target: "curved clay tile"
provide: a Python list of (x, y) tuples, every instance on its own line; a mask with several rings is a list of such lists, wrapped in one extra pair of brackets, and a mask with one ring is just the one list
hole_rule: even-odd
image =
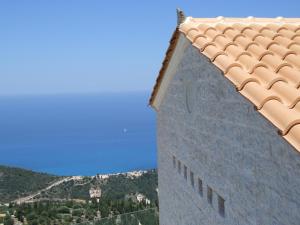
[(182, 23), (184, 24), (181, 24), (180, 29), (181, 32), (185, 34), (187, 34), (190, 29), (191, 31), (191, 29), (196, 27), (192, 27), (190, 24), (186, 23)]
[(197, 28), (191, 27), (193, 28), (188, 29), (185, 33), (187, 34), (185, 35), (191, 35), (191, 33), (195, 33), (198, 34), (199, 32)]
[[(297, 119), (295, 118), (295, 120), (291, 121), (289, 125), (287, 126), (285, 130), (282, 131), (282, 135), (286, 135), (293, 127), (300, 124), (300, 119)], [(294, 116), (296, 117), (297, 117), (298, 116)]]
[(225, 50), (226, 53), (236, 60), (243, 52), (246, 52), (241, 48), (236, 45), (238, 44), (233, 43), (229, 45), (228, 45)]
[[(199, 37), (199, 31), (195, 28), (193, 28), (189, 30), (187, 34), (187, 38), (191, 41), (193, 41), (198, 35)], [(204, 35), (202, 36), (206, 38)]]
[(300, 34), (295, 33), (291, 38), (291, 40), (298, 42), (300, 41)]
[(265, 29), (270, 29), (268, 28), (267, 28), (259, 24), (251, 24), (250, 27), (257, 32), (260, 32)]
[(280, 76), (272, 71), (271, 72), (268, 68), (262, 67), (257, 67), (252, 74), (252, 76), (259, 80), (262, 85), (267, 89), (270, 89), (273, 84), (278, 81), (282, 81), (288, 83), (288, 82), (285, 78)]
[(205, 48), (203, 51), (204, 54), (209, 58), (210, 58), (211, 61), (214, 61), (216, 57), (218, 57), (220, 55), (226, 55), (227, 57), (227, 54), (223, 51), (218, 48), (213, 44), (211, 44), (206, 47)]
[(283, 35), (283, 36), (288, 38), (291, 39), (295, 36), (295, 33), (292, 31), (291, 31), (284, 27), (284, 28), (281, 29), (277, 32), (279, 33)]
[(234, 43), (236, 43), (241, 46), (244, 48), (242, 49), (246, 49), (246, 48), (252, 41), (252, 40), (248, 38), (243, 34), (239, 34), (241, 35), (237, 35), (234, 40)]
[(215, 27), (219, 32), (223, 34), (227, 31), (230, 30), (235, 30), (233, 28), (228, 26), (229, 25), (223, 24), (217, 24)]
[(286, 24), (283, 26), (287, 29), (295, 32), (296, 31), (299, 29), (299, 26), (292, 24)]
[(251, 56), (252, 55), (248, 53), (246, 54), (242, 54), (242, 55), (238, 57), (237, 61), (246, 68), (246, 69), (250, 74), (253, 73), (256, 68), (260, 66), (265, 67), (267, 67), (267, 65), (261, 62), (255, 58)]
[(261, 35), (260, 35), (256, 37), (254, 41), (258, 43), (264, 47), (266, 49), (267, 49), (273, 44), (277, 42), (271, 39), (272, 38), (265, 37)]
[(288, 81), (289, 79), (289, 83), (291, 83), (293, 87), (298, 87), (300, 84), (300, 71), (292, 69), (292, 68), (288, 66), (285, 66), (283, 67), (279, 70), (277, 74), (287, 79)]
[(255, 82), (259, 84), (260, 84), (260, 81), (256, 78), (252, 76), (248, 73), (244, 71), (239, 67), (233, 67), (231, 68), (230, 68), (225, 76), (227, 78), (234, 84), (238, 91), (239, 91), (249, 82)]
[(214, 61), (214, 64), (226, 74), (229, 70), (230, 69), (233, 67), (238, 67), (242, 68), (244, 67), (240, 64), (234, 61), (227, 56), (223, 55), (220, 55), (216, 57)]
[(199, 25), (198, 28), (200, 31), (201, 32), (206, 35), (210, 34), (213, 35), (215, 33), (217, 33), (217, 31), (214, 27), (210, 26), (203, 25)]
[(241, 35), (240, 32), (232, 28), (233, 29), (228, 29), (223, 32), (223, 34), (224, 34), (230, 38), (234, 41), (236, 38), (237, 37), (240, 35)]
[(240, 92), (240, 93), (248, 99), (255, 105), (257, 109), (261, 109), (266, 102), (270, 100), (274, 100), (281, 101), (281, 100), (276, 94), (271, 91), (266, 89), (260, 85), (256, 82), (248, 82), (243, 88)]
[(239, 53), (236, 57), (236, 60), (239, 60), (242, 56), (246, 55), (250, 57), (251, 58), (252, 58), (252, 54), (247, 51), (242, 51), (244, 50), (240, 49), (241, 50), (240, 55)]
[(300, 121), (300, 113), (297, 111), (293, 109), (289, 109), (288, 107), (284, 105), (280, 102), (275, 100), (271, 100), (266, 102), (260, 111), (263, 115), (271, 121), (274, 125), (278, 127), (282, 135), (285, 135), (289, 130), (292, 126)]
[(295, 43), (297, 43), (283, 36), (276, 36), (274, 39), (274, 41), (283, 46), (289, 48), (289, 46)]
[(275, 31), (273, 32), (278, 32), (279, 29), (281, 29), (281, 26), (275, 23), (271, 23), (269, 24), (268, 24), (264, 27), (270, 28), (268, 29)]
[(289, 44), (289, 49), (298, 53), (299, 55), (300, 53), (300, 44), (294, 42), (294, 44), (293, 42), (290, 46)]
[[(295, 108), (295, 107), (300, 101), (300, 96), (298, 96), (297, 99), (294, 100), (293, 104), (291, 104), (290, 108)], [(297, 109), (297, 111), (298, 111), (298, 110)]]
[(261, 62), (263, 62), (271, 69), (276, 73), (284, 66), (288, 66), (293, 67), (292, 64), (286, 62), (282, 60), (277, 56), (272, 54), (266, 54), (261, 58)]
[(299, 151), (300, 147), (300, 124), (297, 124), (291, 128), (287, 134), (283, 136), (288, 142), (292, 144), (295, 148), (296, 149)]
[(252, 42), (249, 42), (245, 48), (245, 50), (248, 50), (250, 46), (254, 45), (259, 47), (259, 44), (254, 41), (250, 41)]
[(199, 37), (196, 37), (193, 43), (193, 45), (199, 49), (201, 50), (199, 51), (203, 51), (205, 47), (211, 43), (209, 39), (205, 37), (201, 36), (197, 36)]
[(286, 61), (292, 64), (298, 68), (296, 69), (300, 69), (300, 63), (299, 56), (298, 56), (295, 54), (291, 53), (289, 54), (285, 57), (285, 61)]
[(288, 106), (289, 108), (293, 108), (297, 103), (300, 99), (300, 91), (294, 87), (292, 87), (287, 83), (282, 81), (278, 81), (273, 84), (271, 90), (276, 93), (277, 93), (280, 98), (284, 104)]
[(193, 36), (195, 35), (191, 36), (187, 36), (188, 39), (193, 43), (199, 38), (203, 38), (205, 40), (209, 41), (209, 40), (205, 35), (201, 34), (196, 34), (198, 35)]
[(291, 54), (297, 55), (296, 51), (293, 51), (287, 48), (282, 46), (277, 43), (275, 43), (269, 46), (269, 51), (273, 52), (277, 55), (281, 57), (282, 60), (285, 60), (286, 56), (290, 55)]
[(218, 35), (222, 33), (219, 33), (216, 29), (212, 27), (212, 28), (206, 30), (204, 34), (208, 37), (212, 39), (210, 40), (214, 40), (214, 38)]
[(261, 34), (262, 35), (269, 38), (273, 40), (276, 36), (282, 36), (282, 35), (275, 32), (269, 29), (265, 29), (260, 32)]
[(273, 53), (272, 52), (267, 50), (263, 48), (262, 48), (256, 44), (251, 44), (247, 49), (247, 51), (254, 55), (255, 56), (257, 60), (261, 60), (264, 56), (269, 55), (273, 55)]
[(250, 25), (251, 24), (247, 25), (240, 23), (234, 23), (236, 24), (232, 24), (232, 27), (237, 30), (238, 30), (241, 34), (243, 30), (248, 29), (252, 29), (250, 26)]
[(299, 113), (300, 113), (300, 102), (297, 102), (293, 108), (295, 110)]
[(246, 45), (244, 47), (246, 51), (247, 51), (250, 46), (254, 45), (258, 46), (260, 45), (255, 42), (255, 41), (251, 41)]
[(294, 69), (294, 67), (289, 63), (283, 61), (282, 63), (276, 66), (275, 72), (277, 73), (283, 68), (288, 67), (292, 69), (293, 71)]
[(256, 37), (259, 35), (262, 35), (260, 33), (252, 29), (247, 29), (243, 31), (243, 34), (247, 37), (253, 41), (255, 38)]
[(233, 42), (228, 38), (226, 38), (226, 36), (222, 34), (220, 34), (216, 36), (213, 41), (223, 50), (225, 50), (227, 47), (228, 46), (234, 43), (235, 42)]
[(212, 41), (216, 43), (216, 44), (222, 48), (224, 48), (224, 45), (225, 47), (228, 43), (232, 42), (230, 39), (226, 38), (227, 37), (223, 34), (219, 34), (215, 36)]
[(295, 42), (300, 43), (300, 35), (299, 34), (295, 34), (291, 39), (292, 40)]

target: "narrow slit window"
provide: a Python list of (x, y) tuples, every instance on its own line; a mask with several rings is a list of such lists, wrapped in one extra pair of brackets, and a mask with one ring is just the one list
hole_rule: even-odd
[(225, 215), (225, 200), (220, 196), (218, 196), (218, 206), (219, 214), (224, 217)]
[(177, 165), (178, 163), (178, 173), (181, 174), (181, 163), (178, 159)]
[(208, 203), (212, 205), (213, 201), (213, 191), (211, 187), (207, 186), (207, 199)]
[(198, 180), (198, 192), (200, 196), (203, 196), (203, 183), (201, 179), (199, 177)]
[(173, 168), (176, 168), (176, 158), (177, 157), (173, 156)]
[(184, 165), (184, 177), (186, 181), (187, 179), (187, 167), (188, 166)]
[(194, 174), (191, 170), (190, 172), (190, 181), (193, 188), (194, 186)]

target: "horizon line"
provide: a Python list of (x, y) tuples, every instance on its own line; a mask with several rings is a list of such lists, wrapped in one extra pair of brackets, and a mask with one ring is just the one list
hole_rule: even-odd
[(149, 92), (150, 94), (152, 90), (150, 89), (148, 90), (130, 90), (112, 91), (103, 91), (85, 92), (67, 92), (49, 93), (51, 92), (45, 93), (12, 93), (0, 94), (0, 97), (18, 97), (22, 96), (26, 97), (27, 96), (49, 96), (68, 95), (89, 95), (108, 94), (112, 94), (131, 93), (143, 93)]

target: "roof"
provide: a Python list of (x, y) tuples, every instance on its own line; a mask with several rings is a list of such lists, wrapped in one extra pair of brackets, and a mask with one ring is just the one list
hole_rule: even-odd
[(179, 35), (180, 33), (178, 28), (177, 27), (175, 31), (174, 31), (172, 36), (169, 42), (170, 44), (168, 48), (161, 68), (159, 72), (159, 74), (156, 80), (155, 86), (154, 87), (149, 101), (149, 105), (153, 105), (152, 104), (155, 98), (156, 97), (164, 75), (167, 69), (169, 64), (172, 57), (178, 41), (179, 39)]
[(231, 81), (236, 88), (238, 92), (248, 99), (262, 115), (278, 128), (278, 133), (300, 152), (300, 56), (300, 18), (255, 18), (251, 17), (245, 18), (226, 18), (222, 17), (212, 18), (196, 18), (188, 17), (175, 31), (172, 37), (171, 42), (150, 99), (150, 105), (152, 105), (159, 90), (159, 88), (172, 53), (176, 47), (176, 39), (178, 39), (179, 34), (183, 34), (200, 52), (209, 58), (211, 62), (223, 72), (225, 78)]

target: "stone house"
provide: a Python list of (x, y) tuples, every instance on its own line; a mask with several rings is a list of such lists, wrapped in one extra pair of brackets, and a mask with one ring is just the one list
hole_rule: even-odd
[(159, 189), (160, 225), (300, 225), (300, 74), (300, 19), (284, 18), (203, 18), (186, 17), (180, 12), (177, 27), (172, 37), (149, 103), (157, 112), (158, 177)]
[(89, 192), (90, 198), (100, 198), (101, 196), (101, 191), (100, 187), (94, 187), (96, 188), (93, 187), (91, 188), (90, 188)]

